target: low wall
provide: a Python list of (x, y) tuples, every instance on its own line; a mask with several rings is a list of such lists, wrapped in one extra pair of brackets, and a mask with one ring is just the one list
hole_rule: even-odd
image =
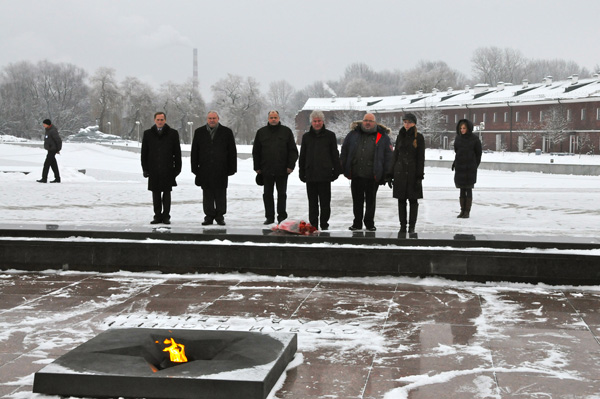
[[(556, 164), (552, 163), (548, 164), (534, 163), (518, 163), (482, 162), (478, 168), (488, 170), (494, 170), (514, 172), (532, 172), (552, 174), (583, 175), (587, 175), (600, 176), (600, 165), (583, 165), (561, 164)], [(429, 167), (451, 168), (453, 160), (426, 160), (425, 165)]]
[[(205, 231), (198, 234), (159, 232), (111, 232), (97, 232), (106, 238), (88, 238), (96, 232), (42, 230), (19, 233), (19, 231), (0, 231), (0, 269), (39, 271), (50, 269), (102, 272), (106, 273), (119, 271), (177, 273), (213, 273), (246, 272), (269, 275), (320, 276), (340, 277), (345, 276), (394, 276), (427, 277), (434, 276), (457, 280), (480, 281), (506, 281), (536, 283), (587, 285), (600, 283), (600, 256), (594, 255), (600, 247), (598, 240), (574, 242), (477, 241), (475, 237), (467, 235), (450, 238), (422, 239), (415, 236), (396, 236), (388, 235), (384, 238), (364, 234), (338, 237), (316, 236), (271, 235), (266, 231), (249, 234), (231, 234)], [(570, 251), (549, 251), (540, 248), (570, 249)]]

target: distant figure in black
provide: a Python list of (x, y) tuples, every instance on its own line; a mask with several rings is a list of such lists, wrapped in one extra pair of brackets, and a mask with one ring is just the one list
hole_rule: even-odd
[(56, 154), (60, 154), (62, 147), (62, 141), (57, 129), (52, 123), (50, 119), (46, 119), (42, 122), (45, 129), (44, 142), (44, 147), (47, 151), (47, 155), (43, 167), (42, 178), (36, 182), (47, 183), (49, 169), (52, 168), (55, 179), (49, 183), (60, 183), (61, 181), (60, 175), (56, 158)]
[(456, 188), (460, 188), (460, 196), (459, 198), (461, 211), (457, 218), (469, 218), (472, 204), (472, 190), (477, 180), (477, 170), (481, 161), (482, 151), (481, 141), (473, 132), (473, 123), (467, 119), (463, 119), (458, 122), (456, 130), (457, 134), (454, 143), (455, 159), (452, 165), (452, 169), (455, 173), (454, 180)]
[(320, 219), (320, 230), (328, 230), (331, 211), (331, 182), (336, 180), (341, 172), (338, 147), (335, 133), (325, 128), (323, 111), (315, 110), (310, 114), (311, 126), (309, 131), (302, 136), (302, 140), (299, 159), (299, 179), (306, 184), (309, 207), (309, 223), (318, 229), (319, 217), (319, 203), (321, 208)]
[(141, 161), (144, 177), (148, 178), (148, 190), (152, 192), (154, 211), (154, 219), (149, 223), (154, 224), (162, 223), (170, 225), (171, 192), (173, 186), (177, 186), (176, 177), (180, 174), (182, 167), (180, 141), (178, 131), (169, 127), (166, 123), (166, 113), (157, 111), (154, 116), (154, 125), (144, 132), (141, 150)]
[(409, 113), (403, 116), (403, 126), (400, 130), (396, 141), (394, 153), (393, 192), (393, 197), (398, 199), (398, 204), (400, 227), (400, 233), (407, 233), (407, 206), (406, 201), (409, 200), (410, 208), (408, 222), (408, 233), (414, 233), (417, 219), (419, 206), (418, 199), (423, 198), (422, 182), (424, 178), (425, 143), (423, 135), (417, 132), (417, 117), (413, 114)]
[(237, 171), (237, 153), (234, 135), (231, 129), (219, 123), (219, 115), (215, 110), (207, 113), (207, 124), (195, 130), (191, 150), (191, 170), (195, 176), (195, 184), (202, 187), (203, 199), (203, 209), (205, 216), (202, 225), (212, 225), (213, 221), (222, 226), (226, 224), (224, 219), (227, 209), (227, 200), (226, 196), (228, 184), (228, 176), (234, 175)]

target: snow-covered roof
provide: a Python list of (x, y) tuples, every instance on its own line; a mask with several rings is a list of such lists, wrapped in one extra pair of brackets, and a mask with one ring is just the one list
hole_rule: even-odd
[(301, 110), (313, 110), (317, 109), (325, 111), (348, 110), (381, 112), (434, 107), (443, 108), (451, 108), (461, 106), (473, 106), (500, 103), (538, 102), (562, 100), (572, 100), (592, 98), (600, 102), (600, 79), (597, 75), (592, 78), (579, 79), (575, 76), (567, 80), (554, 82), (549, 76), (540, 83), (531, 84), (524, 81), (521, 85), (505, 84), (500, 83), (494, 87), (482, 84), (460, 89), (435, 90), (429, 93), (406, 94), (395, 96), (309, 98)]

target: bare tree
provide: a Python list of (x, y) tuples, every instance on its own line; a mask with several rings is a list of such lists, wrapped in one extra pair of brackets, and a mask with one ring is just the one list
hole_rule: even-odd
[(120, 118), (116, 117), (111, 119), (112, 127), (112, 133), (132, 139), (136, 136), (136, 120), (145, 125), (150, 124), (153, 115), (157, 108), (155, 99), (156, 95), (150, 85), (142, 82), (137, 77), (127, 77), (120, 83), (120, 91), (121, 95), (120, 104)]
[(325, 123), (327, 128), (335, 133), (337, 138), (338, 138), (338, 142), (342, 141), (345, 137), (351, 130), (351, 126), (353, 122), (362, 120), (363, 115), (364, 116), (365, 112), (351, 109), (348, 110), (340, 111), (331, 116), (327, 116)]
[(162, 108), (167, 114), (169, 125), (179, 131), (181, 140), (185, 143), (191, 143), (193, 133), (189, 127), (188, 122), (192, 122), (193, 126), (199, 127), (205, 120), (205, 104), (199, 92), (194, 83), (193, 79), (188, 79), (184, 84), (176, 84), (172, 82), (168, 82), (161, 86), (161, 94)]
[(92, 116), (93, 114), (101, 131), (108, 131), (108, 127), (107, 123), (118, 109), (120, 94), (118, 85), (115, 76), (116, 72), (113, 68), (100, 67), (90, 79), (91, 87), (90, 97)]
[(444, 61), (422, 61), (418, 62), (416, 67), (407, 71), (403, 75), (403, 91), (410, 92), (415, 92), (418, 90), (425, 92), (430, 92), (435, 88), (444, 90), (448, 87), (462, 87), (466, 82), (466, 77), (461, 73), (456, 70), (451, 69)]
[(568, 130), (570, 125), (570, 122), (567, 117), (567, 112), (564, 106), (560, 104), (551, 107), (549, 110), (544, 112), (542, 126), (549, 145), (548, 151), (553, 150), (556, 146), (561, 144), (566, 139)]
[(212, 86), (214, 107), (220, 110), (224, 124), (227, 124), (233, 131), (237, 141), (241, 144), (247, 144), (251, 143), (262, 120), (266, 121), (266, 114), (260, 120), (262, 110), (264, 112), (265, 101), (260, 91), (258, 82), (253, 78), (249, 77), (245, 78), (237, 75), (228, 74), (226, 78), (220, 80)]
[(533, 82), (539, 82), (547, 76), (552, 76), (554, 79), (559, 80), (565, 79), (573, 74), (577, 74), (582, 77), (590, 76), (590, 71), (583, 67), (579, 66), (576, 62), (559, 59), (549, 60), (545, 60), (533, 60), (528, 63), (526, 69), (526, 74), (528, 79)]
[(595, 153), (596, 146), (594, 141), (589, 133), (583, 133), (578, 135), (577, 139), (578, 147), (578, 152), (580, 156), (584, 153), (591, 155)]
[(293, 131), (295, 130), (294, 123), (295, 116), (299, 108), (294, 107), (294, 96), (296, 91), (291, 84), (284, 80), (279, 80), (281, 81), (272, 82), (266, 95), (268, 107), (279, 111), (282, 123), (291, 126)]
[(442, 147), (442, 138), (444, 135), (444, 121), (442, 112), (438, 108), (430, 107), (426, 107), (424, 110), (415, 112), (418, 119), (418, 131), (423, 134), (424, 138), (428, 141), (431, 147)]
[(483, 47), (477, 48), (474, 52), (471, 60), (474, 77), (479, 83), (486, 83), (495, 86), (498, 82), (519, 83), (525, 76), (525, 72), (527, 65), (527, 61), (520, 51), (510, 48), (506, 48), (502, 49), (494, 46), (490, 47)]
[(86, 98), (88, 89), (85, 83), (85, 71), (71, 64), (54, 64), (47, 61), (42, 61), (34, 65), (29, 62), (22, 62), (4, 67), (0, 76), (0, 97), (4, 103), (0, 111), (0, 120), (3, 120), (4, 131), (19, 137), (39, 137), (41, 120), (49, 118), (66, 134), (76, 131), (89, 121), (88, 112), (88, 105)]

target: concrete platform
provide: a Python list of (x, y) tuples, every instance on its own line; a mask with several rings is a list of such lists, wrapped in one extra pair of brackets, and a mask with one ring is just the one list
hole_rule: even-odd
[(98, 333), (115, 328), (149, 328), (276, 332), (298, 334), (298, 352), (284, 380), (277, 383), (275, 397), (283, 399), (352, 398), (372, 399), (425, 398), (465, 399), (482, 398), (594, 398), (600, 391), (600, 379), (597, 366), (600, 361), (600, 292), (597, 286), (588, 288), (484, 284), (398, 278), (291, 278), (233, 275), (168, 276), (124, 273), (110, 274), (63, 272), (29, 273), (2, 273), (0, 279), (0, 399), (60, 399), (56, 396), (32, 394), (33, 374)]
[(136, 272), (151, 271), (170, 273), (250, 272), (268, 275), (321, 276), (406, 276), (417, 277), (436, 276), (459, 280), (489, 281), (540, 282), (559, 284), (600, 284), (600, 264), (599, 260), (600, 238), (505, 236), (489, 236), (426, 234), (400, 234), (395, 232), (337, 231), (320, 233), (312, 236), (300, 236), (269, 230), (245, 230), (216, 227), (189, 229), (166, 226), (137, 226), (122, 230), (50, 225), (16, 225), (0, 228), (0, 268), (36, 271), (48, 269), (111, 272), (123, 270)]

